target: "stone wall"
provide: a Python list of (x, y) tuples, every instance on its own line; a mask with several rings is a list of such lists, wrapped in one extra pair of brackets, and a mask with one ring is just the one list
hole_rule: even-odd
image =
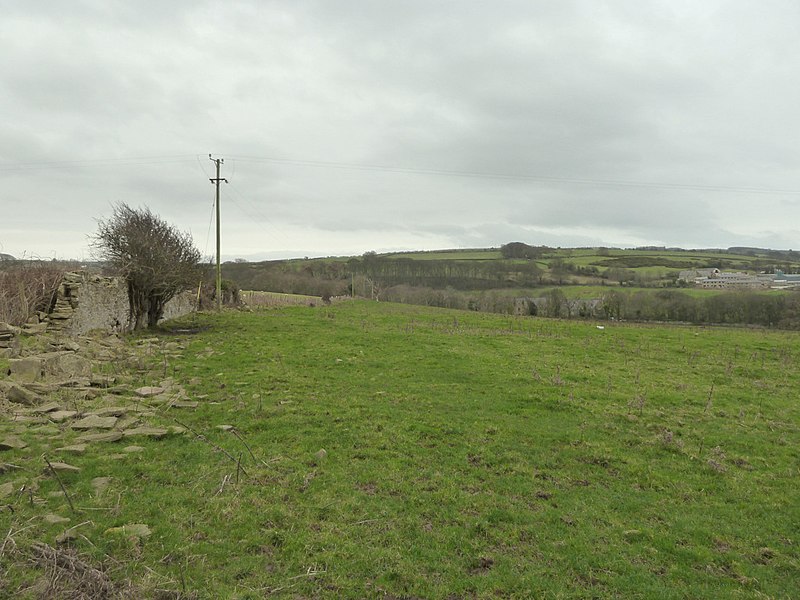
[[(54, 308), (46, 317), (48, 331), (59, 332), (72, 336), (80, 335), (92, 330), (127, 331), (131, 326), (129, 318), (129, 303), (126, 282), (118, 278), (104, 277), (83, 272), (66, 273), (58, 290)], [(164, 313), (164, 319), (175, 318), (191, 312), (195, 309), (195, 295), (191, 292), (183, 292), (167, 303)]]
[(195, 311), (197, 307), (197, 292), (189, 290), (177, 295), (168, 302), (164, 309), (163, 320), (173, 319)]

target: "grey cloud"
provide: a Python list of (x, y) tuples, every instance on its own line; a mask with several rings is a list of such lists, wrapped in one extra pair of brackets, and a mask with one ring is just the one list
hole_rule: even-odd
[[(527, 233), (533, 243), (604, 245), (640, 240), (676, 245), (797, 245), (794, 223), (800, 221), (800, 194), (773, 195), (725, 191), (723, 187), (800, 190), (796, 134), (799, 112), (800, 4), (784, 0), (758, 5), (746, 2), (680, 3), (669, 0), (605, 4), (585, 0), (545, 3), (521, 1), (369, 2), (316, 0), (219, 3), (178, 1), (166, 2), (83, 1), (10, 3), (0, 27), (0, 113), (0, 169), (21, 162), (90, 159), (82, 168), (3, 171), (5, 183), (0, 241), (13, 253), (8, 241), (21, 226), (56, 231), (59, 224), (90, 233), (114, 200), (146, 205), (204, 238), (212, 195), (206, 152), (231, 157), (223, 171), (233, 182), (223, 195), (224, 223), (237, 247), (264, 254), (291, 247), (327, 255), (326, 247), (371, 249), (379, 238), (386, 248), (407, 244), (498, 245)], [(100, 165), (110, 157), (189, 155), (177, 163)], [(237, 160), (247, 156), (342, 163), (316, 166)], [(426, 170), (413, 173), (348, 168), (350, 163)], [(631, 187), (600, 184), (608, 180), (668, 184)], [(40, 209), (28, 217), (17, 209), (33, 200)], [(264, 229), (292, 232), (289, 240), (264, 235)], [(83, 241), (64, 245), (64, 253), (81, 254)], [(535, 177), (514, 179), (480, 177), (486, 173)], [(36, 233), (27, 242), (45, 244), (48, 234)], [(464, 171), (461, 177), (435, 171)]]

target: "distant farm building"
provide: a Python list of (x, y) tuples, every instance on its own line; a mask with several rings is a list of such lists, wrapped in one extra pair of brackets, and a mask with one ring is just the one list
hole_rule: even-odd
[(696, 269), (680, 271), (678, 281), (683, 281), (691, 284), (696, 282), (701, 279), (706, 279), (715, 277), (720, 274), (720, 270), (717, 268), (706, 268), (704, 269)]
[(681, 271), (677, 280), (706, 289), (755, 289), (772, 287), (776, 279), (776, 275), (768, 274), (751, 274), (740, 272), (723, 272), (716, 268), (707, 268)]
[(723, 273), (721, 272), (714, 277), (702, 278), (696, 281), (697, 286), (707, 289), (726, 289), (759, 288), (768, 288), (773, 284), (774, 276), (770, 275), (752, 275), (745, 273)]
[(773, 287), (785, 289), (786, 288), (800, 287), (800, 274), (787, 274), (780, 270), (776, 270), (774, 276)]

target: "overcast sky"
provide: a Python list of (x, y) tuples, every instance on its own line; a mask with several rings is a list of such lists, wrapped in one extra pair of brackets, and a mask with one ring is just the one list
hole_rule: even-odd
[(794, 0), (441, 1), (432, 0), (150, 1), (0, 1), (0, 252), (29, 257), (90, 258), (89, 237), (116, 202), (148, 207), (182, 230), (190, 230), (201, 252), (214, 254), (212, 165), (207, 154), (224, 158), (221, 208), (223, 259), (362, 254), (366, 251), (498, 246), (509, 241), (569, 246), (800, 247), (800, 3)]

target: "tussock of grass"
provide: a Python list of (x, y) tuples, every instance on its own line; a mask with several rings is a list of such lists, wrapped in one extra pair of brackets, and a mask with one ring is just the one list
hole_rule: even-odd
[[(520, 597), (792, 597), (797, 588), (800, 506), (796, 501), (800, 345), (796, 336), (778, 332), (639, 326), (552, 321), (359, 302), (321, 308), (295, 307), (255, 312), (197, 316), (174, 325), (200, 333), (168, 336), (187, 345), (181, 358), (153, 356), (152, 379), (168, 374), (182, 381), (202, 405), (196, 412), (163, 412), (165, 423), (175, 416), (199, 433), (142, 442), (145, 451), (120, 461), (94, 448), (71, 461), (85, 470), (65, 482), (81, 514), (71, 524), (92, 520), (71, 544), (97, 561), (125, 566), (115, 574), (143, 586), (205, 597)], [(13, 524), (18, 547), (35, 538), (50, 542), (63, 528), (38, 521), (45, 508), (14, 497)], [(144, 539), (105, 535), (106, 529), (128, 523), (146, 523), (154, 534)], [(5, 556), (7, 590), (16, 589), (34, 576)], [(59, 485), (45, 478), (36, 494), (65, 515), (64, 499), (47, 498)], [(96, 476), (113, 476), (109, 489), (96, 498), (89, 481)], [(38, 470), (36, 438), (27, 438), (36, 451), (13, 459)]]

